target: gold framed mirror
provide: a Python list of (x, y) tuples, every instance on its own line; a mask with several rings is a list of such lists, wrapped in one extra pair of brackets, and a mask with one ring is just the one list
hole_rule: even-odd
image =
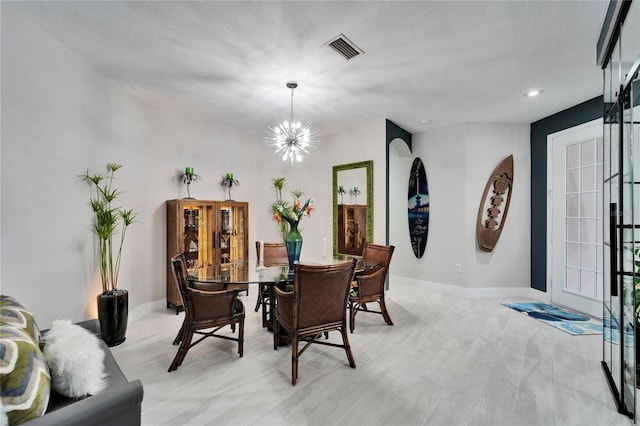
[(333, 190), (333, 255), (353, 255), (360, 256), (365, 241), (373, 242), (373, 160), (365, 161), (333, 166), (332, 186)]

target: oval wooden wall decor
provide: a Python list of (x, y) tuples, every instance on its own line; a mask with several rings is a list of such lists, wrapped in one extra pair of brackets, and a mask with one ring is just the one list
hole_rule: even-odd
[(502, 231), (507, 217), (513, 185), (513, 176), (514, 172), (513, 155), (509, 155), (494, 170), (490, 176), (485, 187), (478, 212), (477, 225), (477, 239), (479, 248), (483, 251), (488, 252), (493, 251)]
[(427, 180), (424, 166), (420, 158), (416, 158), (413, 162), (409, 178), (408, 193), (408, 217), (409, 231), (412, 248), (415, 255), (418, 259), (423, 256), (426, 246), (428, 232), (429, 216), (429, 196)]

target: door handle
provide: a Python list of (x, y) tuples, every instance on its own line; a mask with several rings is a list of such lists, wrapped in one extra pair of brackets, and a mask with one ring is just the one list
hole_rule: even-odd
[(618, 211), (617, 210), (617, 203), (610, 203), (609, 212), (609, 227), (610, 249), (610, 290), (611, 296), (618, 296), (618, 284), (617, 251), (618, 250), (617, 243), (617, 231), (616, 233)]

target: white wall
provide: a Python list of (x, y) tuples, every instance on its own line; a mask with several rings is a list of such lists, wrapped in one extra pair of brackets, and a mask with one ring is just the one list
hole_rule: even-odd
[(490, 174), (500, 161), (512, 153), (514, 157), (514, 183), (508, 215), (501, 236), (492, 253), (486, 253), (467, 246), (466, 258), (467, 286), (471, 288), (485, 287), (530, 287), (530, 192), (531, 182), (529, 128), (529, 124), (511, 125), (504, 124), (496, 125), (468, 124), (467, 151), (469, 160), (467, 170), (467, 198), (468, 204), (467, 226), (476, 241), (475, 232), (477, 213), (483, 191)]
[[(324, 149), (329, 155), (327, 162), (332, 166), (364, 161), (373, 160), (373, 189), (374, 221), (373, 234), (374, 242), (385, 244), (386, 202), (386, 139), (385, 135), (386, 123), (384, 118), (361, 123), (356, 127), (347, 131), (332, 135), (326, 137)], [(332, 202), (331, 173), (329, 179), (329, 202)], [(366, 199), (365, 191), (359, 197), (363, 204)], [(350, 199), (348, 192), (345, 196), (345, 201)]]
[(251, 242), (258, 239), (277, 240), (280, 236), (269, 207), (276, 197), (270, 179), (282, 176), (286, 178), (285, 196), (298, 187), (316, 200), (316, 212), (302, 223), (304, 241), (302, 258), (321, 256), (324, 237), (331, 239), (331, 164), (326, 153), (328, 144), (322, 142), (305, 166), (293, 168), (280, 160), (264, 142), (262, 133), (229, 128), (223, 124), (209, 121), (204, 111), (135, 87), (126, 87), (99, 74), (88, 64), (10, 8), (2, 8), (2, 69), (1, 190), (2, 220), (0, 283), (2, 293), (16, 296), (35, 312), (41, 327), (48, 327), (55, 318), (64, 317), (76, 321), (96, 316), (95, 297), (100, 291), (99, 279), (93, 267), (93, 238), (90, 231), (91, 213), (88, 205), (89, 187), (77, 177), (88, 168), (93, 172), (101, 172), (108, 161), (125, 165), (117, 174), (117, 186), (124, 191), (126, 205), (139, 213), (139, 222), (128, 229), (120, 278), (120, 286), (129, 290), (131, 316), (164, 305), (166, 248), (165, 200), (186, 197), (186, 187), (177, 181), (176, 175), (190, 165), (204, 179), (190, 187), (192, 196), (201, 199), (226, 199), (226, 193), (219, 183), (225, 173), (232, 171), (241, 184), (232, 190), (233, 199), (249, 202), (249, 237)]
[[(390, 185), (392, 193), (400, 194), (391, 205), (390, 242), (396, 246), (391, 272), (392, 276), (415, 281), (450, 285), (469, 289), (480, 288), (528, 288), (530, 279), (530, 212), (530, 177), (529, 126), (525, 124), (475, 124), (469, 123), (413, 134), (413, 157), (401, 157), (392, 150)], [(509, 154), (514, 154), (514, 188), (507, 220), (498, 244), (492, 253), (483, 253), (476, 247), (476, 222), (479, 205), (487, 179), (497, 164)], [(410, 247), (406, 217), (406, 199), (409, 170), (414, 157), (420, 157), (425, 165), (430, 195), (430, 218), (427, 246), (422, 259), (416, 259)], [(456, 264), (461, 265), (461, 272), (456, 272)]]
[[(176, 181), (176, 173), (190, 165), (204, 180), (191, 186), (192, 196), (202, 199), (225, 199), (225, 192), (218, 182), (225, 173), (232, 171), (241, 184), (232, 190), (233, 199), (249, 202), (249, 240), (278, 240), (278, 228), (271, 218), (270, 206), (276, 196), (270, 179), (283, 176), (288, 180), (284, 195), (298, 187), (315, 199), (315, 214), (303, 220), (303, 259), (321, 256), (324, 238), (332, 239), (332, 166), (367, 160), (374, 161), (374, 242), (385, 243), (385, 117), (356, 125), (352, 130), (324, 137), (305, 166), (292, 168), (279, 160), (264, 143), (262, 133), (232, 128), (207, 119), (207, 111), (105, 78), (84, 61), (7, 6), (2, 9), (1, 24), (2, 126), (0, 136), (0, 227), (0, 292), (20, 298), (35, 314), (44, 329), (57, 317), (77, 321), (96, 316), (95, 298), (101, 287), (93, 264), (94, 242), (90, 229), (89, 189), (77, 176), (88, 169), (99, 172), (108, 161), (125, 164), (117, 175), (118, 187), (125, 191), (126, 205), (139, 213), (139, 222), (129, 229), (120, 277), (121, 287), (129, 289), (131, 319), (165, 305), (165, 200), (186, 197), (185, 187)], [(405, 220), (392, 220), (392, 241), (397, 247), (391, 271), (401, 278), (470, 287), (529, 285), (528, 193), (528, 125), (464, 125), (414, 135), (414, 155), (423, 159), (429, 181), (432, 207), (427, 252), (419, 262), (393, 229), (406, 229), (406, 202), (392, 203), (392, 214)], [(500, 159), (512, 152), (516, 155), (516, 186), (506, 227), (494, 254), (477, 254), (473, 232), (478, 202), (488, 175)], [(391, 175), (391, 198), (407, 194), (408, 167), (397, 166), (403, 172)], [(454, 273), (455, 262), (464, 265), (462, 274)]]

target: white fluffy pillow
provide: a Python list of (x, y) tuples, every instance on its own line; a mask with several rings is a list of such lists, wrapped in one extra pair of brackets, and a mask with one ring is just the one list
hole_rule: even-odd
[(98, 338), (90, 332), (82, 327), (73, 323), (69, 320), (56, 320), (46, 335), (43, 353), (47, 361), (51, 377), (51, 387), (57, 392), (68, 397), (74, 398), (97, 394), (106, 387), (106, 375), (104, 371), (104, 353), (98, 342)]

